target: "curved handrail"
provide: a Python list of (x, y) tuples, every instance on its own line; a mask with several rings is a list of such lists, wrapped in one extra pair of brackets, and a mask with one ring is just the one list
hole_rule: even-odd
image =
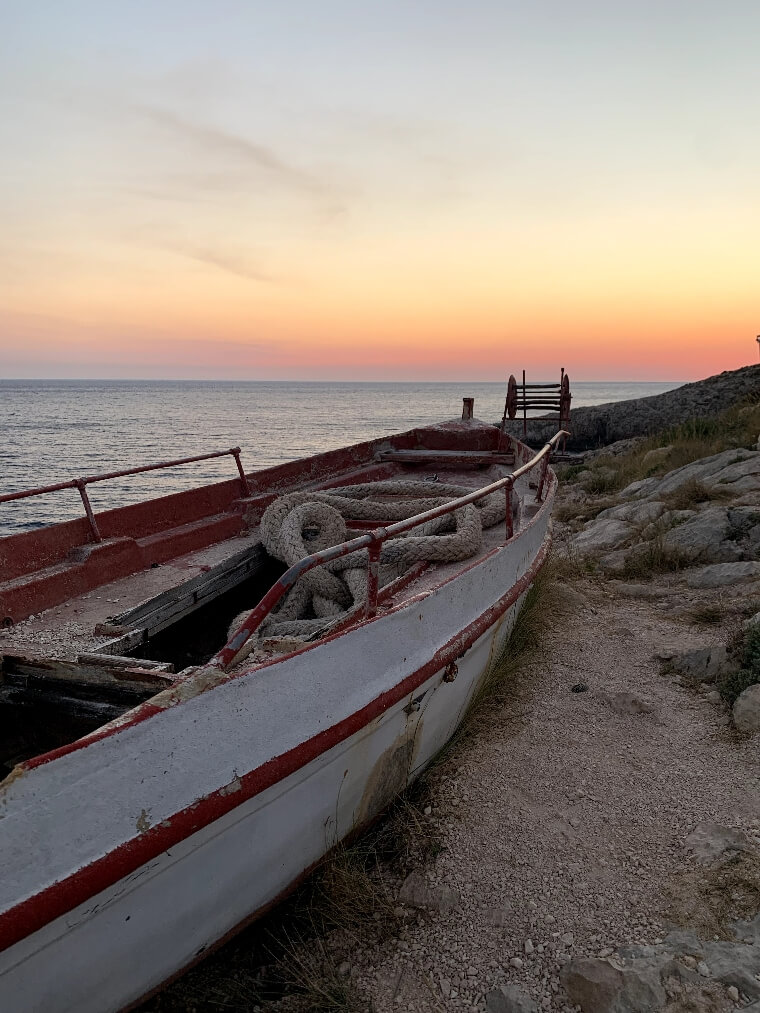
[(570, 433), (560, 429), (555, 436), (532, 458), (508, 476), (459, 498), (386, 526), (376, 528), (366, 534), (306, 556), (290, 567), (269, 590), (221, 650), (207, 663), (207, 667), (225, 670), (232, 664), (245, 644), (280, 600), (304, 573), (318, 566), (365, 548), (369, 549), (368, 589), (365, 617), (369, 618), (375, 614), (377, 605), (379, 557), (383, 542), (428, 521), (452, 512), (502, 489), (506, 490), (506, 540), (512, 536), (511, 489), (517, 479), (530, 471), (543, 461), (536, 499), (541, 501), (550, 454), (559, 440)]
[(226, 450), (213, 452), (110, 472), (86, 476), (41, 487), (38, 487), (0, 495), (0, 503), (10, 502), (71, 488), (75, 488), (79, 491), (88, 521), (95, 541), (100, 542), (102, 538), (95, 519), (86, 489), (87, 485), (99, 482), (192, 463), (214, 459), (230, 455), (235, 458), (244, 496), (249, 494), (247, 479), (241, 461), (241, 447), (236, 447)]

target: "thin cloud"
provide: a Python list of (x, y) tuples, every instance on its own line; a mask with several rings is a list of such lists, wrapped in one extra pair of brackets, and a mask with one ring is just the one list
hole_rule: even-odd
[(135, 113), (176, 138), (202, 149), (204, 153), (234, 159), (259, 174), (263, 174), (281, 186), (308, 195), (335, 200), (337, 193), (336, 187), (287, 162), (272, 147), (257, 143), (245, 137), (227, 132), (214, 127), (189, 121), (167, 110), (152, 106), (143, 105), (134, 107)]
[(161, 244), (164, 249), (204, 264), (209, 264), (224, 271), (245, 279), (265, 283), (274, 283), (276, 279), (248, 262), (246, 258), (215, 250), (211, 248), (178, 242)]

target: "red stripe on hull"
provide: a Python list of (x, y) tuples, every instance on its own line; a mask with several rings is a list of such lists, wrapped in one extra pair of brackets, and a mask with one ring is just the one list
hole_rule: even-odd
[[(431, 659), (401, 682), (347, 718), (303, 743), (240, 777), (240, 790), (233, 794), (221, 789), (201, 799), (87, 866), (22, 902), (0, 915), (0, 950), (8, 948), (117, 882), (143, 865), (309, 763), (360, 730), (452, 661), (456, 660), (512, 606), (529, 587), (545, 560), (552, 538), (547, 534), (529, 570), (490, 608), (436, 652)], [(159, 708), (147, 703), (138, 708), (129, 724), (135, 724), (157, 712)], [(37, 759), (46, 763), (71, 749), (64, 747)], [(28, 768), (40, 765), (33, 760), (24, 765)]]

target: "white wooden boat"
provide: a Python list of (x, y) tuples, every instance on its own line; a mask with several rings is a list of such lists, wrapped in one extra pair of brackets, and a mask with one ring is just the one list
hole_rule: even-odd
[[(0, 786), (0, 1009), (11, 1011), (94, 1013), (129, 1008), (283, 896), (335, 843), (373, 819), (446, 743), (462, 719), (473, 694), (506, 643), (523, 597), (547, 555), (556, 478), (548, 465), (551, 443), (537, 454), (499, 430), (473, 419), (467, 404), (463, 420), (417, 430), (250, 475), (193, 491), (0, 540), (0, 615), (6, 615), (0, 707), (4, 762), (12, 769)], [(261, 549), (258, 525), (263, 509), (280, 494), (404, 476), (426, 484), (437, 473), (473, 492), (418, 516), (356, 534), (352, 542), (318, 552), (281, 574)], [(239, 661), (242, 644), (300, 573), (361, 546), (370, 550), (367, 598), (324, 636), (263, 660)], [(486, 495), (501, 494), (509, 508), (505, 521), (485, 531), (478, 554), (464, 562), (420, 564), (378, 591), (376, 559), (390, 537)], [(279, 578), (229, 644), (206, 643), (246, 603), (250, 608), (279, 574)], [(181, 668), (189, 644), (195, 663)], [(93, 634), (83, 649), (81, 630)]]

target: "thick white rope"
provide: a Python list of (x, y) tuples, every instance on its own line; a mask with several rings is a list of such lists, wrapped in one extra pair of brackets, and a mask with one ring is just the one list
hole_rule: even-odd
[[(375, 520), (382, 524), (407, 518), (473, 492), (470, 487), (437, 483), (398, 480), (339, 487), (328, 491), (308, 491), (292, 493), (276, 499), (266, 510), (260, 522), (261, 539), (268, 553), (289, 566), (311, 554), (348, 540), (345, 518)], [(279, 608), (264, 620), (259, 635), (308, 639), (325, 631), (342, 615), (363, 605), (366, 600), (368, 553), (365, 548), (307, 571), (282, 601)], [(482, 530), (503, 520), (506, 512), (505, 495), (501, 490), (382, 543), (379, 586), (383, 586), (418, 561), (455, 562), (474, 556), (482, 544)], [(236, 617), (230, 628), (231, 637), (251, 611), (247, 610)], [(241, 661), (257, 643), (253, 636), (238, 657)], [(517, 509), (517, 497), (513, 491), (513, 512)]]

